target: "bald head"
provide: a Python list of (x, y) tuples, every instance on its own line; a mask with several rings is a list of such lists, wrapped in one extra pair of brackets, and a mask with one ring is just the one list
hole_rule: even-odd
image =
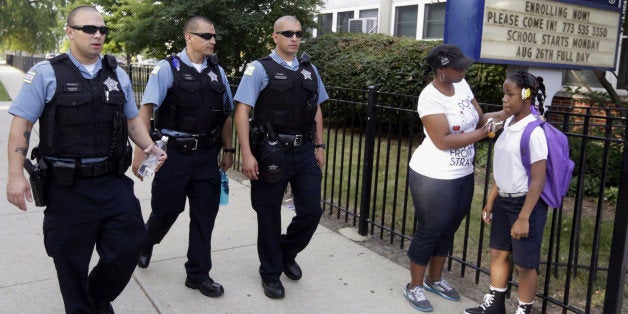
[(285, 16), (281, 17), (275, 21), (274, 26), (274, 32), (283, 31), (286, 24), (292, 23), (296, 23), (300, 24), (299, 20), (293, 16), (286, 15), (288, 16)]
[(75, 21), (76, 17), (79, 13), (88, 12), (88, 11), (95, 12), (99, 14), (101, 13), (94, 7), (92, 6), (82, 5), (84, 6), (79, 6), (70, 11), (70, 12), (67, 17), (66, 24), (66, 25), (70, 26), (71, 25), (75, 25)]

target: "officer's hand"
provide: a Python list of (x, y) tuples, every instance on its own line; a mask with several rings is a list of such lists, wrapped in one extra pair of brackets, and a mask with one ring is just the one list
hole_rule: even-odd
[(145, 152), (138, 147), (136, 146), (134, 151), (132, 163), (132, 171), (134, 175), (140, 179), (140, 181), (143, 181), (143, 176), (140, 175), (138, 171), (141, 164), (145, 158), (146, 157)]
[(154, 155), (158, 156), (158, 164), (156, 165), (155, 172), (157, 172), (163, 164), (167, 158), (167, 156), (166, 152), (157, 146), (153, 144), (152, 144), (143, 151), (147, 154)]
[(242, 171), (245, 176), (252, 180), (258, 180), (259, 173), (258, 164), (255, 158), (252, 154), (247, 154), (249, 155), (243, 155), (242, 162)]
[(315, 149), (315, 156), (317, 163), (318, 163), (321, 170), (324, 168), (325, 162), (325, 158), (324, 149)]
[(220, 164), (220, 168), (224, 171), (226, 171), (233, 166), (234, 160), (234, 153), (223, 153)]
[(31, 187), (26, 178), (23, 174), (20, 176), (9, 176), (7, 183), (7, 200), (12, 204), (19, 208), (20, 210), (25, 211), (27, 210), (25, 199), (29, 201), (29, 202), (33, 202), (33, 196), (32, 198)]

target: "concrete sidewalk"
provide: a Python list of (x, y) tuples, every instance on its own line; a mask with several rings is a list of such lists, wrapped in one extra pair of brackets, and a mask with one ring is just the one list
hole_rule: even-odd
[[(180, 217), (161, 244), (156, 245), (149, 269), (137, 269), (130, 282), (119, 298), (112, 303), (117, 313), (295, 313), (416, 313), (403, 296), (402, 291), (410, 276), (408, 270), (320, 224), (309, 246), (296, 258), (304, 272), (302, 280), (294, 281), (282, 276), (287, 296), (281, 300), (271, 300), (264, 296), (258, 272), (259, 262), (256, 249), (257, 226), (255, 212), (251, 209), (249, 187), (231, 179), (229, 205), (221, 207), (213, 234), (212, 251), (213, 267), (210, 276), (225, 287), (225, 294), (218, 298), (209, 298), (184, 286), (189, 215), (185, 211)], [(27, 212), (23, 212), (8, 203), (3, 193), (0, 201), (0, 313), (60, 313), (64, 310), (52, 259), (45, 254), (42, 231), (43, 209), (30, 204)], [(11, 102), (0, 102), (0, 186), (6, 190), (7, 176), (7, 140), (12, 116), (6, 112)], [(475, 302), (464, 297), (460, 302), (447, 301), (433, 294), (427, 293), (436, 313), (462, 313), (466, 307), (478, 306)], [(11, 66), (0, 65), (0, 79), (13, 99), (17, 96), (24, 74)], [(136, 179), (136, 194), (141, 203), (145, 218), (150, 214), (150, 181), (142, 182)], [(284, 207), (283, 215), (284, 229), (294, 213)], [(39, 141), (38, 134), (32, 132), (31, 148)], [(92, 263), (97, 259), (95, 254)]]

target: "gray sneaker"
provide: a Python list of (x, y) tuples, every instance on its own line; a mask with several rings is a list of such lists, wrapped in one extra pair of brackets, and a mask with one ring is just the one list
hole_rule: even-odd
[(403, 292), (405, 297), (411, 305), (415, 308), (420, 311), (427, 312), (432, 312), (433, 308), (429, 301), (426, 298), (422, 287), (418, 286), (410, 289), (408, 283)]
[(435, 293), (444, 298), (449, 300), (456, 301), (460, 300), (460, 296), (458, 292), (452, 287), (447, 283), (445, 279), (441, 279), (440, 281), (435, 282), (431, 282), (425, 278), (424, 283), (425, 290)]

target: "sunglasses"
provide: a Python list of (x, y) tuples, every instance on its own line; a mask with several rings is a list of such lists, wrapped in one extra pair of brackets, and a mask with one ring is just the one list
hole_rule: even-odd
[(108, 34), (109, 30), (110, 29), (106, 26), (100, 26), (88, 25), (85, 25), (81, 26), (68, 26), (71, 28), (78, 30), (80, 30), (87, 34), (95, 34), (99, 30), (100, 34), (104, 35)]
[(284, 36), (284, 37), (291, 38), (292, 38), (295, 34), (297, 38), (302, 38), (303, 36), (303, 32), (301, 31), (283, 31), (279, 32), (275, 32), (275, 34), (280, 34)]
[(206, 40), (211, 40), (212, 38), (216, 38), (217, 40), (217, 34), (213, 33), (200, 33), (190, 32), (190, 34), (193, 34), (202, 38)]

